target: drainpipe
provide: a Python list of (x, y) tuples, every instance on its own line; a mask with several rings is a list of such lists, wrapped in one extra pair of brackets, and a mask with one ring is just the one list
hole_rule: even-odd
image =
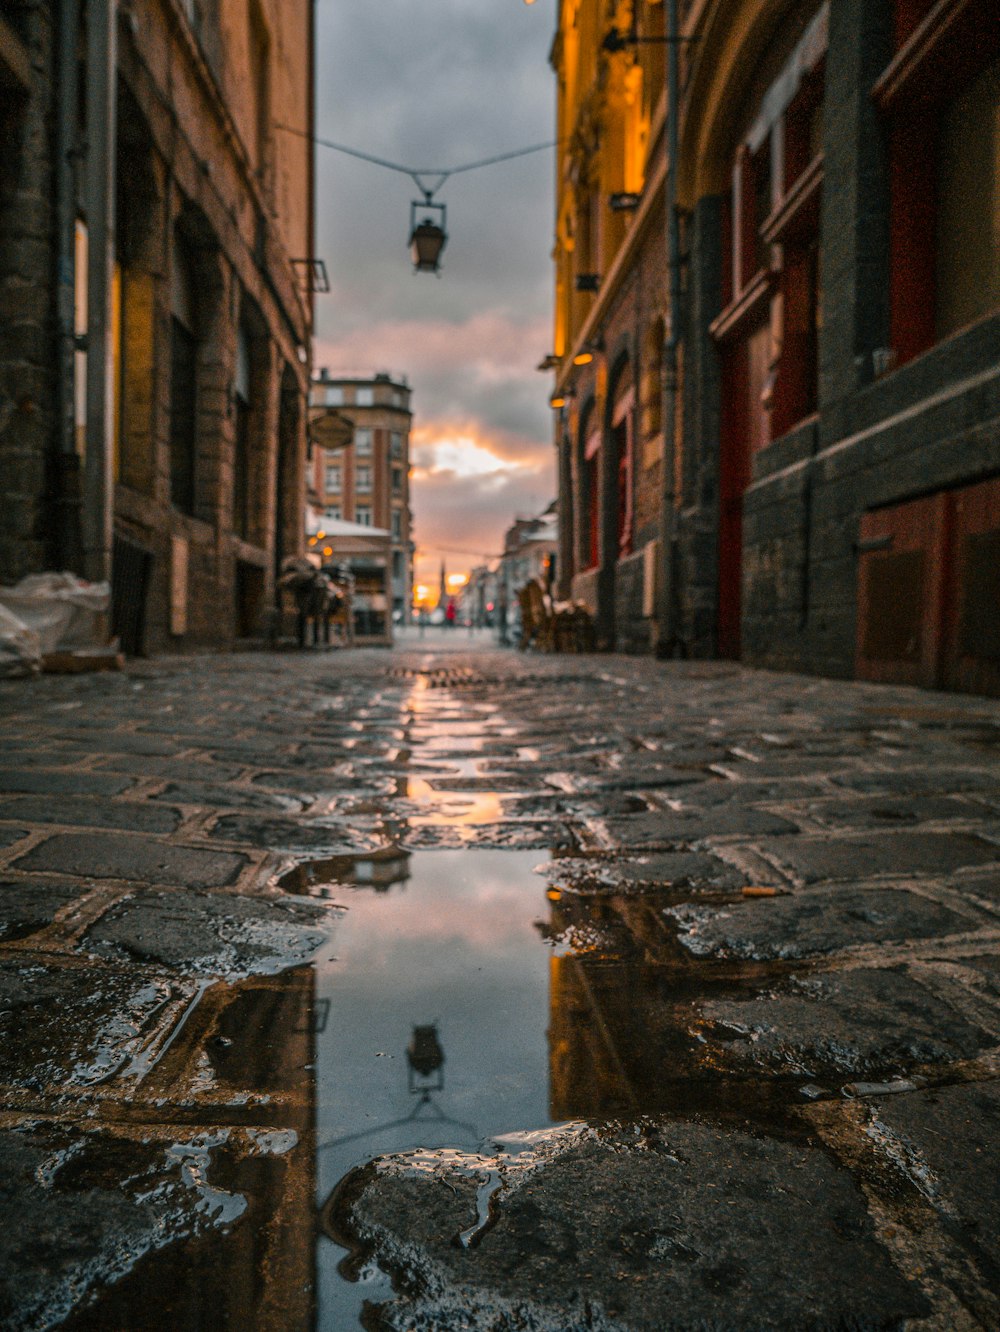
[(117, 16), (115, 0), (87, 0), (86, 199), (88, 234), (87, 422), (82, 515), (84, 573), (92, 581), (110, 580), (112, 543), (114, 414), (113, 390), (114, 350), (112, 343), (112, 287), (114, 252)]
[(680, 334), (681, 282), (680, 234), (677, 201), (677, 184), (679, 80), (679, 39), (678, 0), (667, 0), (666, 11), (667, 77), (667, 122), (665, 128), (667, 163), (664, 194), (669, 292), (669, 333), (663, 348), (664, 471), (660, 528), (660, 573), (655, 644), (656, 656), (668, 656), (677, 646), (679, 635), (674, 609), (676, 572), (674, 555), (675, 511), (676, 407)]
[(57, 26), (55, 160), (54, 164), (56, 232), (55, 279), (57, 333), (56, 358), (56, 396), (57, 418), (54, 454), (55, 534), (53, 546), (54, 568), (81, 570), (80, 535), (79, 460), (76, 453), (74, 423), (74, 250), (76, 210), (76, 134), (78, 66), (77, 62), (78, 0), (60, 0)]

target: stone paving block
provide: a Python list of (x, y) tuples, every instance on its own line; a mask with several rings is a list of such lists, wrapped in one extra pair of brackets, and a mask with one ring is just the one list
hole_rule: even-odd
[(809, 817), (831, 828), (887, 829), (929, 822), (975, 821), (984, 817), (982, 808), (971, 802), (955, 797), (901, 795), (897, 797), (875, 797), (855, 799), (835, 798), (811, 801), (803, 808)]
[(79, 950), (106, 957), (129, 956), (177, 969), (187, 974), (216, 975), (232, 982), (251, 975), (272, 975), (309, 960), (326, 941), (340, 909), (300, 902), (286, 896), (262, 899), (221, 893), (145, 893), (114, 905), (84, 934)]
[(0, 769), (0, 792), (58, 796), (67, 795), (87, 795), (110, 796), (120, 794), (133, 786), (131, 779), (101, 772), (73, 770), (26, 770)]
[(878, 1078), (909, 1070), (919, 1064), (942, 1064), (974, 1056), (993, 1045), (996, 1040), (930, 992), (902, 968), (874, 969), (865, 968), (794, 981), (775, 991), (752, 1000), (709, 1000), (700, 1005), (705, 1017), (716, 1026), (714, 1037), (726, 1054), (740, 1063), (787, 1072), (789, 1068), (816, 1076), (866, 1076)]
[[(0, 1228), (0, 1321), (7, 1332), (27, 1332), (63, 1325), (106, 1329), (145, 1328), (251, 1327), (259, 1314), (253, 1295), (235, 1274), (255, 1269), (254, 1229), (240, 1222), (248, 1210), (248, 1181), (255, 1181), (254, 1210), (259, 1209), (262, 1228), (279, 1226), (291, 1190), (284, 1139), (270, 1147), (268, 1135), (224, 1128), (200, 1130), (179, 1126), (135, 1134), (87, 1128), (38, 1124), (0, 1133), (0, 1207), (18, 1223)], [(144, 1261), (158, 1255), (174, 1280), (151, 1283)], [(184, 1240), (198, 1244), (199, 1264), (193, 1269), (183, 1250)], [(304, 1326), (289, 1306), (287, 1327)], [(96, 1294), (105, 1296), (97, 1311), (86, 1306)], [(289, 1300), (306, 1314), (306, 1298)], [(232, 1257), (219, 1259), (222, 1242)]]
[(0, 940), (7, 942), (25, 937), (50, 924), (57, 911), (79, 898), (82, 892), (77, 886), (39, 879), (21, 879), (17, 880), (0, 880)]
[(237, 842), (276, 851), (324, 851), (331, 855), (375, 849), (385, 841), (377, 832), (361, 829), (355, 825), (312, 822), (302, 824), (291, 819), (261, 818), (240, 814), (220, 816), (211, 829), (211, 836), (220, 840)]
[(176, 754), (178, 750), (188, 747), (186, 742), (155, 737), (138, 732), (101, 729), (99, 745), (95, 741), (94, 732), (67, 730), (60, 738), (67, 746), (92, 752), (97, 748), (102, 753), (125, 754), (166, 757)]
[(470, 824), (428, 823), (411, 822), (399, 838), (400, 845), (409, 850), (426, 849), (459, 849), (468, 845), (482, 849), (539, 850), (552, 850), (571, 848), (576, 844), (573, 834), (565, 824), (549, 822), (532, 823), (526, 820), (518, 822)]
[(15, 1087), (41, 1090), (50, 1085), (62, 1088), (81, 1088), (94, 1085), (121, 1071), (154, 1035), (168, 999), (194, 994), (194, 982), (155, 979), (127, 968), (44, 965), (29, 959), (2, 958), (0, 964), (0, 1080)]
[[(577, 1133), (566, 1148), (547, 1160), (514, 1142), (508, 1152), (492, 1159), (458, 1153), (449, 1163), (403, 1157), (383, 1159), (379, 1171), (362, 1175), (345, 1222), (383, 1268), (406, 1276), (405, 1293), (379, 1308), (379, 1325), (398, 1332), (419, 1328), (456, 1332), (463, 1328), (529, 1327), (544, 1332), (601, 1327), (643, 1332), (708, 1328), (889, 1329), (930, 1312), (920, 1288), (900, 1275), (877, 1239), (864, 1196), (851, 1175), (820, 1148), (681, 1121), (657, 1125), (643, 1141), (625, 1132)], [(456, 1236), (474, 1225), (477, 1183), (498, 1168), (502, 1185), (492, 1200), (494, 1222), (472, 1249), (456, 1244)]]
[(747, 877), (742, 871), (709, 854), (689, 852), (651, 853), (637, 858), (574, 857), (562, 858), (541, 866), (540, 871), (549, 881), (578, 890), (630, 887), (663, 889), (668, 887), (727, 892), (735, 890), (747, 884)]
[(736, 779), (726, 779), (715, 775), (709, 780), (690, 785), (679, 791), (671, 791), (665, 796), (653, 796), (662, 804), (670, 803), (670, 807), (709, 810), (721, 805), (737, 805), (792, 804), (827, 794), (830, 789), (822, 778), (754, 779), (751, 773)]
[(181, 781), (200, 780), (222, 782), (233, 780), (240, 774), (240, 766), (216, 764), (194, 758), (178, 758), (137, 754), (115, 754), (98, 759), (98, 767), (102, 770), (127, 773), (146, 778), (158, 777)]
[(792, 959), (826, 954), (857, 945), (930, 938), (974, 930), (983, 926), (983, 918), (971, 912), (967, 916), (905, 889), (839, 887), (835, 889), (806, 890), (792, 895), (735, 902), (723, 908), (679, 905), (668, 912), (680, 923), (679, 941), (696, 956), (722, 956), (755, 959)]
[(972, 834), (907, 832), (903, 833), (874, 833), (866, 838), (801, 836), (793, 839), (771, 840), (762, 843), (763, 849), (806, 883), (827, 879), (858, 879), (873, 875), (945, 875), (963, 868), (993, 864), (1000, 860), (1000, 846)]
[(969, 792), (994, 787), (996, 779), (981, 771), (935, 765), (928, 768), (914, 767), (898, 770), (883, 770), (867, 768), (857, 772), (832, 772), (829, 779), (836, 785), (864, 794), (888, 796)]
[(996, 1082), (948, 1086), (878, 1100), (873, 1135), (885, 1143), (903, 1170), (912, 1173), (914, 1183), (949, 1220), (957, 1217), (971, 1232), (975, 1245), (988, 1257), (990, 1275), (993, 1280), (996, 1316), (1000, 1320), (1000, 1287), (995, 1284), (996, 1256), (1000, 1247), (1000, 1084)]
[(0, 802), (0, 819), (24, 819), (31, 823), (55, 824), (154, 833), (172, 833), (180, 824), (180, 814), (175, 810), (150, 806), (146, 803), (68, 796), (61, 796), (55, 800), (32, 796), (16, 796)]
[(16, 860), (12, 866), (20, 870), (63, 873), (83, 877), (122, 879), (160, 885), (175, 885), (199, 888), (219, 887), (233, 882), (247, 863), (247, 858), (241, 855), (187, 847), (149, 839), (92, 833), (65, 833), (50, 837)]
[(782, 816), (731, 803), (705, 810), (664, 811), (602, 820), (602, 825), (612, 842), (625, 850), (654, 849), (672, 844), (697, 842), (711, 837), (741, 834), (748, 837), (795, 831), (796, 824)]
[(192, 782), (171, 782), (160, 792), (148, 798), (154, 802), (171, 802), (208, 808), (237, 809), (278, 809), (288, 812), (299, 812), (303, 807), (303, 803), (298, 797), (269, 791), (252, 789), (246, 786)]

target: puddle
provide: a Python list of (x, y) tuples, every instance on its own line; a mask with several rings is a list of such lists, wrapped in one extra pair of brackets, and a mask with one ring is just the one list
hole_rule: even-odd
[[(525, 1127), (550, 1126), (548, 1021), (551, 951), (534, 922), (545, 906), (544, 885), (534, 872), (539, 852), (465, 851), (419, 851), (408, 858), (408, 874), (385, 893), (359, 886), (337, 889), (336, 901), (347, 909), (337, 928), (335, 960), (316, 967), (316, 1000), (329, 1006), (330, 1022), (316, 1037), (317, 1204), (322, 1208), (345, 1173), (377, 1155), (414, 1148), (474, 1151), (483, 1139)], [(317, 1256), (320, 1329), (358, 1327), (363, 1301), (388, 1298), (386, 1279), (371, 1265), (354, 1270), (357, 1281), (346, 1281), (338, 1271), (347, 1251), (322, 1238)]]

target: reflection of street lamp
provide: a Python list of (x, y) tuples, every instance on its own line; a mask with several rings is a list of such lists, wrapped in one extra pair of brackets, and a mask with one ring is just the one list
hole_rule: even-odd
[(443, 1090), (443, 1067), (445, 1056), (439, 1041), (436, 1024), (415, 1026), (407, 1052), (409, 1087), (411, 1093), (420, 1094), (424, 1100), (428, 1100), (431, 1092)]

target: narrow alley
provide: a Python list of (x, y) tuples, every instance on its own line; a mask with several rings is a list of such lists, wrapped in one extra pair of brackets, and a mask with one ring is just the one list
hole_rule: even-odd
[(730, 663), (511, 653), (477, 632), (406, 630), (395, 650), (183, 657), (130, 663), (123, 673), (0, 681), (0, 1013), (2, 1056), (0, 1324), (12, 1329), (420, 1329), (424, 1332), (663, 1332), (663, 1328), (993, 1328), (1000, 1325), (1000, 1133), (1000, 705), (986, 699), (750, 670)]

